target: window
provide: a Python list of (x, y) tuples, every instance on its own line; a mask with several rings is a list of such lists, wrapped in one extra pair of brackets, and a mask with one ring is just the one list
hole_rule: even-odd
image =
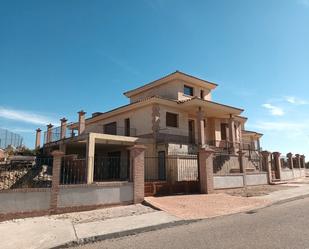
[(204, 90), (201, 90), (200, 93), (200, 98), (203, 99), (204, 99)]
[(193, 87), (187, 86), (185, 84), (184, 89), (184, 94), (186, 95), (193, 96)]
[(178, 127), (178, 114), (171, 113), (167, 112), (166, 115), (166, 126), (169, 127)]
[(123, 135), (127, 136), (130, 136), (130, 119), (128, 118), (126, 119), (125, 120), (125, 129), (124, 133), (126, 133)]
[(221, 123), (221, 140), (227, 140), (227, 126), (229, 126), (225, 123)]
[(116, 122), (112, 122), (112, 123), (105, 124), (104, 127), (104, 133), (107, 134), (113, 135), (117, 135), (117, 124)]

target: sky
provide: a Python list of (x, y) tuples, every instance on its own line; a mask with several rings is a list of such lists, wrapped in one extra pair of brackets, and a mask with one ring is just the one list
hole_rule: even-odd
[(69, 0), (0, 0), (0, 127), (23, 135), (26, 146), (34, 148), (35, 128), (46, 130), (46, 124), (50, 122), (59, 126), (59, 118), (66, 117), (71, 121), (77, 121), (77, 111), (84, 109), (89, 116), (94, 112), (103, 112), (128, 103), (128, 100), (122, 93), (178, 70), (220, 84), (213, 94), (213, 100), (222, 103), (246, 109), (243, 115), (249, 118), (246, 124), (246, 129), (260, 132), (264, 134), (261, 142), (263, 149), (285, 153), (289, 152), (309, 155), (309, 0), (201, 0), (143, 0), (139, 1)]

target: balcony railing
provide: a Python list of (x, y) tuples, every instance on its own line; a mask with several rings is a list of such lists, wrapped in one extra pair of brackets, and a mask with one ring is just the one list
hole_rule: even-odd
[[(61, 127), (59, 126), (60, 127), (55, 127), (50, 130), (50, 135), (49, 142), (55, 142), (61, 140)], [(76, 136), (76, 131), (70, 129), (66, 129), (65, 138), (70, 138)], [(45, 145), (48, 141), (48, 131), (45, 131), (44, 134), (44, 143)], [(68, 127), (71, 123), (67, 125)]]
[(194, 131), (190, 132), (186, 130), (178, 129), (160, 129), (157, 134), (156, 137), (157, 144), (158, 143), (172, 143), (191, 144), (196, 144), (196, 142), (197, 142)]
[(99, 133), (112, 135), (127, 136), (134, 137), (137, 135), (136, 128), (132, 128), (117, 126), (110, 126), (110, 127), (103, 125), (98, 125), (95, 130), (95, 132)]

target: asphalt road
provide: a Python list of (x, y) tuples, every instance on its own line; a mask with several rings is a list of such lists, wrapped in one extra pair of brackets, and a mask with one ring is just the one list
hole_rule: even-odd
[(272, 248), (270, 249), (283, 248), (295, 249), (302, 248), (309, 248), (309, 198), (307, 198), (258, 210), (256, 213), (244, 213), (227, 216), (204, 220), (184, 225), (143, 233), (136, 235), (103, 241), (78, 247), (79, 249), (84, 248), (90, 249), (103, 248), (122, 248), (131, 249), (170, 248), (186, 248), (190, 249), (197, 248), (227, 248), (231, 249), (238, 248), (244, 249), (245, 248)]

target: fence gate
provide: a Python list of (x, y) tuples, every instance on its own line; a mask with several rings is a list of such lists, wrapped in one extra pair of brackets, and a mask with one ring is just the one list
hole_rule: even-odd
[(198, 154), (188, 154), (166, 155), (164, 151), (160, 151), (157, 156), (151, 156), (153, 157), (145, 156), (145, 196), (157, 195), (178, 194), (199, 193), (198, 158)]

